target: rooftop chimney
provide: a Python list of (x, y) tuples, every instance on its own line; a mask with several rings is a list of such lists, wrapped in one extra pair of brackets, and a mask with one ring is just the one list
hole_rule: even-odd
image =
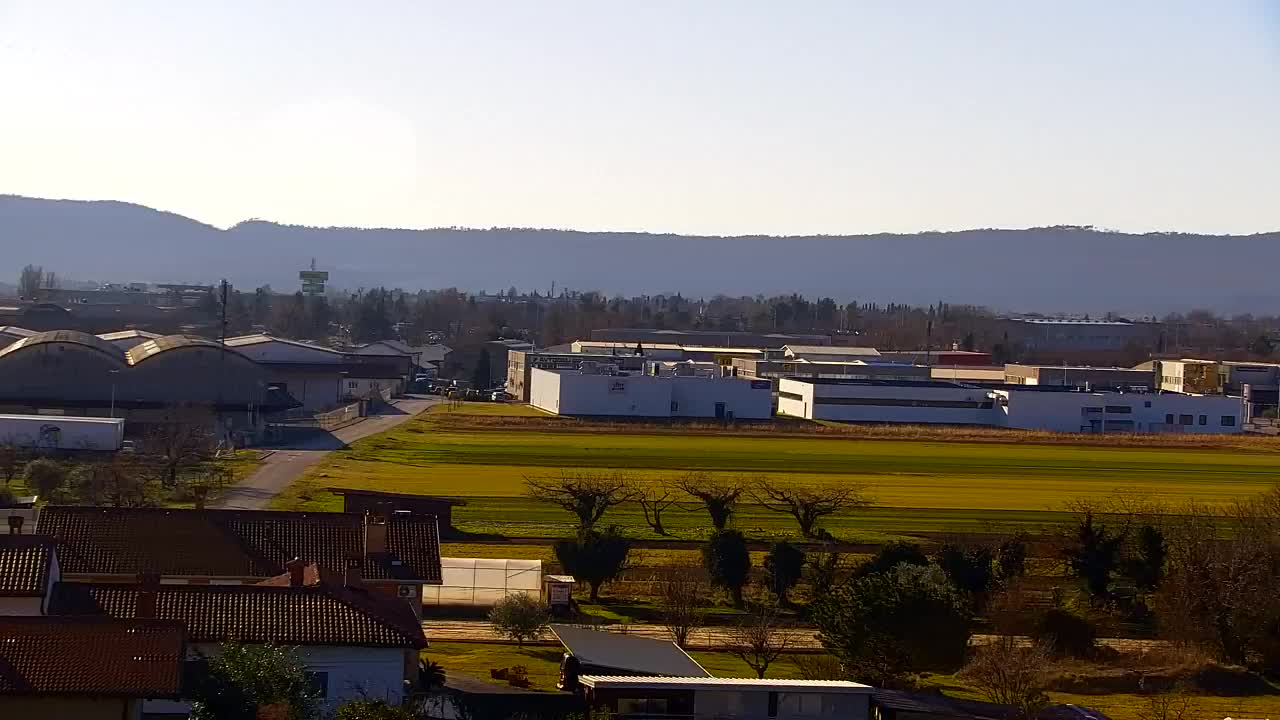
[(387, 553), (387, 528), (388, 516), (385, 507), (379, 506), (369, 511), (365, 518), (364, 554), (366, 555)]
[(307, 564), (299, 558), (294, 558), (285, 565), (289, 573), (291, 587), (302, 587), (304, 584), (304, 571)]
[(21, 534), (24, 521), (24, 517), (21, 515), (10, 515), (8, 518), (8, 523), (10, 534), (16, 535), (17, 534)]
[(362, 587), (363, 583), (362, 572), (363, 570), (364, 558), (359, 556), (351, 556), (346, 559), (346, 566), (344, 576), (344, 587)]
[(154, 573), (138, 573), (139, 592), (137, 597), (136, 618), (153, 619), (157, 617), (157, 597), (160, 584), (159, 574)]

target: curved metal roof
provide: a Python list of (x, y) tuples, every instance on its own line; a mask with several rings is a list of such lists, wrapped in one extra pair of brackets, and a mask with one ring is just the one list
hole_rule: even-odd
[(187, 335), (168, 335), (154, 338), (141, 343), (128, 350), (125, 354), (129, 365), (136, 365), (150, 358), (168, 351), (191, 347), (204, 347), (230, 353), (248, 360), (242, 354), (216, 341), (200, 337)]
[(15, 353), (24, 349), (47, 344), (66, 344), (83, 347), (99, 352), (122, 364), (127, 363), (125, 353), (117, 346), (96, 336), (82, 332), (70, 330), (58, 330), (38, 333), (19, 340), (0, 350), (0, 358)]

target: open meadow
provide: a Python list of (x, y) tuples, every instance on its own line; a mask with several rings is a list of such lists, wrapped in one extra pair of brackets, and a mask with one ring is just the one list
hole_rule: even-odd
[[(956, 443), (949, 429), (918, 429), (906, 439), (830, 431), (815, 426), (808, 435), (791, 424), (772, 432), (756, 424), (735, 435), (734, 428), (604, 424), (598, 428), (544, 416), (524, 406), (471, 404), (456, 407), (441, 406), (399, 427), (334, 453), (276, 499), (275, 508), (337, 509), (341, 500), (324, 489), (330, 485), (465, 498), (469, 505), (455, 509), (455, 526), (467, 532), (522, 537), (557, 537), (569, 534), (573, 519), (567, 512), (525, 498), (524, 477), (573, 472), (621, 472), (644, 484), (694, 471), (726, 476), (767, 476), (777, 483), (863, 485), (875, 507), (829, 518), (825, 525), (838, 539), (874, 543), (892, 537), (933, 533), (1022, 529), (1033, 532), (1061, 518), (1068, 503), (1081, 499), (1102, 500), (1122, 493), (1175, 506), (1189, 502), (1218, 505), (1261, 492), (1280, 479), (1280, 443), (1270, 438), (1075, 438), (1078, 444), (1065, 444), (1063, 435), (1045, 439), (995, 431), (955, 430)], [(734, 525), (755, 538), (796, 537), (793, 521), (747, 500), (739, 509)], [(706, 535), (706, 515), (692, 506), (668, 509), (663, 521), (676, 538), (697, 539)], [(612, 509), (604, 520), (639, 538), (658, 539), (646, 525), (638, 504)]]

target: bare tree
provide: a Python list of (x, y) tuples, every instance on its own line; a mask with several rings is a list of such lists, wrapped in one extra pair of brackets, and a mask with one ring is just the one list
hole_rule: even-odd
[(154, 481), (137, 464), (116, 454), (103, 462), (93, 464), (83, 468), (76, 479), (75, 491), (79, 501), (90, 504), (117, 507), (146, 507), (156, 504)]
[(1203, 716), (1193, 696), (1180, 690), (1176, 690), (1172, 692), (1161, 692), (1147, 696), (1145, 705), (1138, 708), (1135, 713), (1138, 720), (1191, 720)]
[(0, 440), (0, 475), (3, 475), (6, 488), (10, 485), (13, 478), (17, 476), (23, 465), (23, 453), (17, 443), (11, 439)]
[(872, 501), (864, 495), (865, 486), (857, 485), (803, 486), (775, 483), (767, 479), (762, 479), (757, 482), (753, 495), (760, 504), (771, 510), (790, 514), (797, 522), (804, 537), (814, 539), (821, 537), (817, 530), (817, 523), (822, 518), (843, 510), (869, 506)]
[(534, 499), (556, 505), (578, 517), (578, 529), (580, 533), (589, 533), (608, 510), (633, 498), (632, 484), (627, 477), (621, 474), (587, 473), (575, 473), (563, 471), (557, 476), (543, 477), (525, 476), (525, 482), (528, 496)]
[(675, 487), (701, 502), (711, 517), (713, 527), (717, 530), (725, 530), (740, 497), (746, 491), (748, 483), (742, 479), (727, 480), (714, 477), (706, 472), (691, 472), (674, 481)]
[(667, 627), (671, 640), (681, 647), (685, 647), (693, 630), (702, 625), (705, 618), (704, 600), (709, 587), (700, 579), (700, 569), (692, 567), (678, 567), (670, 569), (656, 579), (659, 584), (658, 591), (659, 618)]
[(664, 537), (669, 535), (662, 522), (662, 513), (667, 509), (676, 504), (677, 497), (666, 484), (658, 486), (649, 486), (637, 491), (634, 496), (641, 506), (646, 522), (655, 533)]
[(1052, 659), (1052, 651), (1043, 645), (1022, 643), (1011, 636), (999, 636), (996, 640), (977, 649), (971, 662), (960, 672), (992, 702), (1018, 708), (1020, 720), (1032, 720), (1051, 702), (1045, 692)]
[(784, 653), (791, 638), (789, 628), (782, 622), (777, 605), (767, 601), (755, 603), (753, 608), (729, 634), (727, 644), (729, 652), (743, 660), (757, 675), (757, 677), (763, 679), (770, 665)]
[(215, 437), (215, 419), (214, 414), (201, 408), (186, 406), (173, 406), (166, 409), (158, 421), (151, 424), (144, 434), (141, 445), (143, 452), (155, 458), (162, 468), (162, 481), (165, 487), (172, 488), (177, 485), (180, 470), (202, 464), (213, 456)]

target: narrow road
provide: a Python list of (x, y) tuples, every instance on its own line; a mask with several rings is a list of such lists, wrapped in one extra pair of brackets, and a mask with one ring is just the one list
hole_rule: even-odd
[[(509, 641), (494, 631), (488, 622), (477, 620), (428, 620), (422, 623), (428, 641), (450, 642), (455, 641), (504, 643)], [(733, 627), (717, 626), (696, 628), (691, 632), (686, 648), (697, 650), (723, 650), (733, 643)], [(786, 640), (785, 648), (790, 651), (818, 650), (822, 647), (813, 628), (795, 628), (782, 632)], [(625, 633), (629, 635), (667, 640), (671, 639), (666, 626), (658, 624), (642, 624), (616, 625), (600, 626), (599, 629)], [(1098, 644), (1120, 651), (1133, 652), (1151, 649), (1163, 645), (1165, 641), (1116, 638), (1100, 638)], [(543, 630), (535, 642), (558, 644), (549, 630)], [(973, 635), (971, 643), (977, 645), (992, 642), (996, 637), (989, 635)]]
[(382, 432), (408, 420), (440, 401), (439, 398), (414, 398), (399, 399), (380, 414), (368, 417), (356, 423), (329, 433), (318, 433), (293, 447), (277, 449), (262, 461), (262, 465), (241, 482), (227, 489), (208, 505), (213, 508), (263, 510), (273, 498), (308, 469), (318, 463), (329, 453), (357, 440)]

